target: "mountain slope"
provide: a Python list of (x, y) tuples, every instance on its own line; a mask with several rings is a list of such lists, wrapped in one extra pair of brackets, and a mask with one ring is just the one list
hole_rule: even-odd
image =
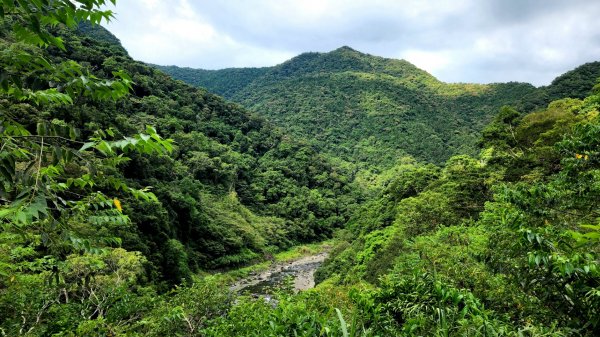
[(236, 93), (267, 72), (269, 68), (232, 68), (220, 70), (212, 70), (196, 69), (185, 67), (151, 65), (154, 67), (178, 79), (195, 86), (208, 88), (213, 92), (226, 98), (231, 98)]
[[(266, 117), (295, 136), (311, 140), (313, 144), (331, 154), (351, 162), (364, 163), (368, 166), (390, 166), (400, 157), (407, 155), (429, 162), (441, 163), (455, 153), (474, 153), (479, 132), (502, 105), (513, 104), (519, 99), (535, 90), (532, 85), (517, 83), (484, 85), (466, 84), (446, 84), (406, 61), (382, 58), (358, 52), (348, 47), (343, 47), (328, 53), (305, 53), (274, 67), (255, 70), (249, 77), (250, 69), (187, 73), (182, 69), (160, 67), (176, 78), (204, 85)], [(222, 86), (211, 78), (236, 78), (230, 86)]]
[[(595, 89), (595, 94), (582, 100), (566, 98), (552, 102), (544, 109), (523, 115), (506, 106), (485, 129), (481, 147), (485, 148), (478, 157), (453, 156), (441, 168), (404, 160), (384, 175), (388, 178), (378, 198), (373, 198), (359, 208), (347, 225), (346, 242), (339, 242), (317, 273), (317, 281), (344, 285), (365, 282), (380, 286), (379, 296), (365, 296), (376, 303), (368, 305), (378, 317), (387, 314), (397, 325), (399, 331), (426, 336), (452, 326), (457, 335), (471, 335), (473, 330), (461, 330), (467, 326), (482, 327), (482, 322), (474, 317), (489, 309), (485, 317), (498, 319), (499, 327), (506, 323), (533, 335), (566, 335), (597, 336), (600, 329), (598, 314), (600, 295), (593, 292), (600, 283), (597, 254), (600, 250), (600, 228), (598, 224), (600, 185), (600, 121), (599, 117), (600, 90)], [(475, 315), (454, 314), (473, 304), (480, 307)], [(382, 335), (404, 335), (387, 331)]]
[(567, 97), (572, 98), (582, 99), (593, 93), (592, 89), (600, 78), (600, 62), (591, 62), (582, 65), (554, 79), (550, 85), (541, 87), (534, 91), (528, 94), (520, 100), (516, 106), (519, 111), (524, 112), (529, 112), (545, 108), (552, 101)]
[[(124, 212), (131, 218), (132, 224), (111, 234), (122, 238), (124, 248), (141, 252), (149, 260), (148, 273), (152, 279), (174, 285), (191, 276), (189, 272), (234, 266), (262, 259), (264, 255), (288, 247), (293, 243), (322, 239), (330, 236), (335, 227), (341, 227), (353, 202), (350, 171), (339, 166), (307, 144), (285, 135), (263, 119), (202, 89), (194, 88), (130, 58), (114, 36), (100, 27), (82, 25), (77, 33), (59, 26), (56, 32), (64, 39), (67, 49), (63, 51), (56, 48), (40, 51), (47, 58), (58, 62), (77, 61), (96, 77), (108, 78), (116, 71), (125, 70), (134, 82), (132, 93), (123, 100), (98, 102), (86, 97), (78, 97), (73, 105), (57, 105), (37, 106), (0, 98), (0, 110), (34, 133), (38, 122), (64, 123), (80, 129), (82, 140), (89, 139), (98, 130), (110, 129), (116, 139), (141, 132), (152, 124), (162, 136), (175, 140), (175, 150), (172, 156), (130, 154), (131, 160), (124, 161), (119, 172), (106, 173), (125, 178), (132, 187), (150, 186), (158, 198), (158, 203), (132, 199), (122, 195)], [(11, 43), (10, 29), (0, 32), (0, 46), (19, 48)]]

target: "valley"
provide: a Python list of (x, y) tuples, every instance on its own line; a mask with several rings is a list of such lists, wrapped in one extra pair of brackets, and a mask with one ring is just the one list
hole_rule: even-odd
[(150, 64), (134, 59), (115, 35), (101, 25), (114, 18), (105, 1), (2, 1), (0, 15), (0, 336), (595, 336), (600, 334), (600, 62), (583, 63), (544, 86), (515, 82), (485, 84), (446, 83), (405, 60), (375, 56), (344, 46), (329, 52), (305, 52), (273, 67), (208, 70)]

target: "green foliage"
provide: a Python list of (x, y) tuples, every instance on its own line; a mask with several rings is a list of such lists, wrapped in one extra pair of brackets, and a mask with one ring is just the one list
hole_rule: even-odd
[[(85, 18), (85, 6), (66, 8), (64, 2), (34, 2), (46, 6), (43, 11), (31, 9), (33, 14), (63, 21), (42, 27), (37, 34), (47, 41), (40, 49), (21, 36), (4, 29), (0, 35), (2, 70), (0, 96), (1, 122), (0, 187), (0, 252), (0, 313), (3, 317), (0, 332), (10, 335), (111, 335), (161, 332), (188, 333), (197, 311), (186, 314), (192, 298), (170, 294), (159, 298), (155, 295), (181, 283), (193, 284), (186, 296), (206, 296), (206, 301), (198, 301), (198, 309), (209, 304), (210, 294), (201, 292), (214, 288), (216, 283), (205, 284), (194, 280), (193, 274), (205, 269), (237, 266), (264, 259), (266, 255), (298, 242), (325, 238), (344, 223), (356, 199), (351, 184), (352, 172), (320, 154), (312, 147), (284, 136), (265, 121), (202, 90), (196, 90), (130, 59), (112, 36), (103, 29), (80, 20)], [(26, 23), (33, 19), (20, 12), (23, 1), (0, 23), (5, 27)], [(108, 255), (120, 253), (137, 258), (137, 263), (108, 259)], [(220, 285), (214, 294), (216, 303), (231, 296)], [(171, 318), (176, 326), (162, 328), (163, 315)], [(120, 265), (136, 275), (125, 277)], [(152, 321), (157, 315), (159, 323), (146, 324), (142, 317)], [(158, 134), (169, 134), (174, 140), (164, 139)], [(9, 314), (12, 302), (19, 307)]]
[[(24, 49), (60, 68), (64, 64), (77, 67), (64, 72), (65, 80), (70, 73), (75, 79), (71, 84), (73, 91), (62, 85), (54, 72), (46, 74), (45, 67), (28, 76), (40, 82), (25, 89), (29, 90), (50, 85), (68, 99), (57, 105), (55, 100), (39, 101), (40, 105), (13, 95), (0, 102), (3, 112), (30, 133), (35, 135), (36, 124), (56, 120), (72, 128), (77, 134), (76, 142), (71, 143), (73, 150), (80, 148), (106, 158), (113, 167), (105, 170), (90, 161), (82, 175), (93, 169), (102, 174), (102, 183), (92, 187), (107, 192), (110, 184), (119, 180), (134, 188), (128, 189), (116, 188), (119, 200), (123, 201), (124, 213), (130, 216), (133, 229), (112, 228), (115, 236), (121, 237), (125, 248), (142, 251), (150, 263), (148, 269), (152, 279), (164, 281), (165, 289), (188, 277), (186, 268), (171, 268), (163, 253), (169, 250), (167, 243), (171, 238), (182, 243), (190, 273), (203, 269), (237, 266), (262, 259), (265, 252), (288, 247), (295, 242), (328, 238), (336, 227), (342, 227), (356, 198), (351, 185), (352, 171), (338, 166), (306, 144), (287, 138), (263, 120), (215, 96), (171, 80), (162, 74), (130, 59), (114, 38), (102, 28), (86, 23), (79, 23), (75, 32), (60, 25), (48, 29), (66, 42), (66, 52), (56, 48), (43, 50), (16, 45), (8, 37), (0, 42), (18, 50)], [(169, 134), (175, 143), (163, 142), (157, 144), (165, 150), (173, 150), (171, 158), (159, 154), (152, 147), (158, 134)], [(151, 186), (156, 200), (136, 200), (136, 191), (144, 191), (143, 186)], [(7, 67), (19, 78), (23, 77), (23, 69)], [(76, 86), (78, 81), (91, 89), (80, 93)], [(51, 146), (62, 145), (66, 140), (52, 138)], [(124, 99), (116, 99), (131, 89), (132, 95)], [(114, 74), (119, 78), (108, 81), (102, 79)], [(129, 137), (140, 132), (145, 132), (143, 137)], [(133, 147), (143, 150), (144, 154), (137, 154)], [(146, 125), (155, 125), (157, 129), (146, 129)], [(105, 130), (106, 134), (97, 135), (99, 129)], [(55, 172), (61, 178), (64, 172)], [(79, 143), (83, 138), (91, 141)], [(319, 172), (332, 172), (326, 176)]]
[(494, 119), (482, 132), (482, 139), (481, 143), (485, 144), (485, 146), (503, 149), (509, 148), (515, 146), (516, 142), (515, 135), (514, 136), (516, 124), (520, 115), (518, 111), (508, 106), (503, 106)]
[(218, 94), (224, 97), (229, 98), (237, 92), (241, 90), (246, 86), (267, 72), (269, 68), (242, 68), (240, 69), (234, 68), (219, 70), (210, 70), (196, 69), (184, 67), (171, 66), (151, 65), (176, 79), (181, 80), (194, 86), (206, 88), (213, 92)]
[(582, 65), (554, 79), (550, 85), (542, 87), (524, 96), (517, 104), (518, 110), (525, 112), (530, 112), (543, 109), (553, 101), (565, 98), (583, 99), (593, 93), (593, 88), (600, 77), (600, 62), (591, 62)]
[[(38, 268), (26, 273), (20, 272), (2, 280), (3, 287), (0, 293), (0, 311), (3, 317), (2, 332), (10, 336), (25, 335), (31, 336), (54, 335), (75, 335), (68, 332), (76, 332), (76, 336), (90, 335), (90, 329), (113, 332), (121, 325), (139, 316), (140, 312), (147, 306), (151, 299), (145, 296), (151, 291), (138, 286), (143, 272), (144, 259), (139, 253), (131, 252), (118, 248), (95, 254), (71, 254), (58, 264), (59, 274), (45, 268), (51, 261), (48, 256), (33, 263)], [(11, 253), (2, 256), (10, 256), (11, 262), (21, 267), (31, 258), (13, 247)], [(1, 250), (4, 250), (6, 242), (3, 242)], [(3, 233), (3, 239), (8, 238)]]
[[(334, 250), (322, 269), (317, 272), (318, 280), (330, 279), (342, 284), (364, 281), (379, 285), (379, 291), (359, 295), (357, 302), (363, 306), (363, 314), (376, 330), (399, 335), (596, 335), (599, 324), (597, 319), (599, 275), (598, 204), (598, 138), (598, 95), (583, 100), (565, 99), (553, 102), (545, 109), (522, 117), (511, 108), (503, 108), (496, 119), (485, 129), (482, 143), (485, 147), (479, 160), (463, 156), (451, 157), (439, 174), (429, 175), (417, 193), (393, 198), (385, 193), (364, 205), (379, 213), (385, 210), (386, 217), (372, 216), (352, 223), (353, 234)], [(403, 178), (389, 180), (383, 192), (399, 191), (395, 186), (405, 186)], [(426, 168), (421, 166), (407, 172), (420, 172)], [(357, 215), (367, 216), (367, 209), (358, 211)]]
[(49, 28), (62, 24), (66, 25), (70, 27), (75, 27), (80, 21), (88, 21), (94, 24), (98, 24), (104, 20), (110, 20), (113, 16), (112, 12), (108, 10), (102, 10), (102, 7), (110, 3), (115, 4), (117, 0), (81, 0), (77, 1), (61, 0), (49, 2), (47, 1), (21, 0), (17, 1), (12, 0), (2, 1), (0, 13), (0, 19), (11, 18), (16, 18), (16, 21), (12, 27), (12, 29), (17, 39), (27, 43), (37, 45), (41, 47), (54, 46), (65, 49), (63, 40), (49, 32)]
[(339, 299), (333, 299), (331, 290), (322, 290), (315, 292), (308, 292), (297, 295), (292, 295), (281, 293), (276, 297), (269, 300), (262, 298), (257, 299), (241, 297), (226, 315), (216, 320), (211, 327), (207, 328), (203, 333), (207, 336), (342, 336), (366, 336), (371, 334), (362, 333), (358, 328), (359, 324), (359, 319), (355, 314), (351, 323), (347, 323), (341, 310), (334, 306), (347, 303), (339, 303)]
[(73, 103), (73, 99), (79, 96), (88, 96), (96, 100), (117, 99), (128, 93), (131, 88), (131, 79), (122, 71), (112, 72), (113, 80), (99, 78), (93, 75), (78, 63), (71, 60), (55, 63), (48, 61), (46, 57), (29, 45), (36, 45), (42, 47), (55, 47), (66, 51), (63, 39), (54, 35), (51, 31), (61, 24), (71, 27), (76, 27), (78, 23), (85, 20), (95, 24), (113, 17), (110, 10), (101, 10), (101, 7), (112, 1), (97, 0), (93, 1), (71, 1), (63, 0), (50, 3), (46, 1), (3, 1), (0, 13), (0, 25), (4, 28), (11, 26), (17, 43), (8, 44), (4, 41), (0, 42), (4, 50), (0, 57), (0, 93), (21, 101), (29, 101), (38, 104), (46, 104), (50, 103), (63, 104)]
[[(491, 85), (445, 84), (407, 63), (363, 55), (345, 47), (328, 54), (308, 53), (274, 68), (245, 70), (232, 84), (209, 73), (221, 89), (271, 114), (286, 110), (279, 122), (293, 126), (292, 133), (315, 136), (311, 141), (294, 140), (258, 117), (203, 90), (194, 89), (128, 57), (114, 36), (94, 24), (113, 15), (101, 9), (106, 1), (31, 1), (3, 1), (0, 22), (0, 223), (0, 334), (10, 336), (391, 336), (436, 335), (535, 336), (598, 335), (600, 328), (600, 209), (600, 95), (580, 96), (594, 69), (594, 64), (565, 75), (541, 91), (522, 84)], [(269, 298), (232, 294), (222, 276), (198, 276), (207, 269), (238, 266), (262, 260), (295, 243), (329, 238), (338, 228), (336, 246), (317, 275), (318, 288), (293, 295), (285, 286)], [(569, 90), (575, 98), (556, 99), (544, 109), (525, 115), (505, 106), (485, 129), (491, 110), (531, 93), (555, 90), (556, 96)], [(476, 131), (483, 129), (479, 158), (454, 153), (472, 152)], [(431, 161), (446, 161), (442, 167), (417, 162), (405, 153)], [(282, 92), (281, 88), (291, 83), (298, 90)], [(340, 151), (343, 161), (325, 153)]]
[(188, 257), (184, 246), (178, 241), (174, 239), (170, 239), (167, 243), (163, 254), (165, 263), (166, 264), (164, 268), (166, 276), (177, 277), (177, 279), (171, 281), (172, 284), (178, 284), (185, 283), (185, 281), (191, 279), (191, 272), (188, 265)]
[[(132, 305), (137, 304), (136, 292), (145, 261), (141, 254), (114, 247), (120, 245), (121, 240), (113, 235), (118, 229), (129, 225), (129, 217), (123, 213), (121, 200), (106, 194), (127, 195), (154, 203), (157, 198), (146, 189), (129, 187), (115, 171), (130, 159), (123, 155), (131, 152), (164, 155), (172, 150), (170, 140), (163, 140), (152, 126), (134, 137), (117, 137), (112, 129), (98, 130), (85, 143), (80, 141), (80, 131), (68, 122), (53, 118), (28, 120), (18, 113), (23, 101), (36, 105), (29, 112), (72, 104), (77, 97), (98, 101), (119, 98), (127, 94), (131, 86), (129, 77), (121, 72), (113, 72), (122, 80), (112, 81), (84, 75), (82, 66), (72, 61), (55, 64), (45, 60), (41, 51), (26, 45), (54, 46), (64, 49), (63, 42), (45, 30), (60, 23), (73, 26), (79, 20), (87, 19), (97, 21), (112, 14), (98, 9), (105, 1), (69, 2), (3, 1), (2, 15), (13, 21), (14, 38), (20, 42), (2, 54), (3, 71), (0, 92), (2, 99), (2, 113), (0, 117), (1, 161), (0, 227), (0, 249), (2, 256), (0, 263), (0, 311), (3, 318), (1, 331), (9, 335), (50, 335), (73, 330), (84, 336), (92, 331), (105, 331), (104, 318), (110, 318), (116, 309), (115, 323), (131, 319), (139, 308), (131, 310), (122, 306), (133, 295)], [(37, 83), (28, 80), (34, 77)]]
[(206, 328), (212, 320), (218, 319), (224, 315), (231, 306), (233, 299), (230, 293), (214, 278), (196, 279), (191, 286), (177, 289), (167, 298), (148, 313), (148, 316), (138, 322), (138, 326), (134, 329), (142, 336), (176, 336), (180, 335), (193, 336), (206, 335), (201, 331)]
[(239, 103), (268, 118), (297, 137), (310, 140), (319, 150), (360, 166), (380, 169), (391, 167), (399, 157), (409, 155), (419, 160), (440, 164), (455, 154), (474, 154), (477, 135), (500, 106), (513, 103), (536, 88), (529, 85), (516, 83), (485, 85), (463, 84), (444, 84), (406, 61), (386, 59), (360, 53), (346, 46), (329, 53), (305, 53), (275, 67), (254, 69), (230, 69), (211, 71), (172, 67), (158, 67), (163, 71), (190, 84), (203, 86)]

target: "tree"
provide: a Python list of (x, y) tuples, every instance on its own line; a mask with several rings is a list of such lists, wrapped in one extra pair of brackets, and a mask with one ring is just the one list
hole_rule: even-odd
[[(151, 126), (146, 129), (146, 133), (118, 140), (110, 139), (116, 136), (112, 130), (97, 130), (89, 142), (78, 141), (78, 130), (59, 120), (37, 122), (36, 130), (29, 130), (17, 121), (19, 117), (14, 112), (3, 109), (0, 124), (2, 144), (0, 171), (2, 178), (2, 186), (0, 219), (14, 225), (29, 225), (37, 221), (48, 222), (54, 226), (59, 219), (69, 219), (83, 212), (114, 207), (117, 213), (101, 214), (105, 216), (114, 215), (117, 222), (127, 220), (120, 216), (122, 208), (118, 199), (112, 199), (97, 191), (91, 192), (97, 183), (96, 178), (104, 178), (101, 184), (148, 199), (154, 198), (152, 194), (142, 190), (134, 190), (128, 187), (120, 180), (105, 174), (128, 160), (121, 154), (132, 151), (165, 153), (171, 150), (170, 140), (163, 140)], [(47, 106), (72, 104), (80, 95), (96, 100), (118, 99), (126, 95), (131, 88), (131, 80), (124, 72), (115, 72), (116, 80), (100, 79), (84, 73), (82, 66), (72, 61), (58, 64), (53, 64), (43, 58), (35, 48), (27, 47), (29, 51), (14, 49), (3, 54), (0, 95), (15, 103), (22, 101), (30, 103), (40, 110)], [(4, 1), (0, 13), (3, 25), (11, 23), (15, 38), (24, 46), (36, 45), (43, 48), (51, 46), (65, 49), (61, 39), (51, 34), (50, 30), (60, 24), (74, 28), (82, 19), (95, 23), (112, 18), (112, 12), (99, 9), (108, 2), (103, 0), (61, 1), (32, 1)], [(76, 195), (76, 199), (70, 199), (66, 195)], [(103, 221), (100, 217), (93, 221)]]
[[(8, 335), (27, 334), (40, 326), (52, 306), (70, 303), (74, 296), (90, 295), (81, 299), (83, 320), (101, 317), (117, 292), (100, 292), (94, 289), (121, 287), (124, 275), (115, 275), (133, 263), (139, 271), (142, 261), (139, 254), (113, 248), (120, 245), (120, 239), (114, 237), (115, 228), (128, 225), (130, 219), (124, 213), (120, 196), (130, 196), (156, 202), (156, 198), (147, 188), (136, 189), (128, 187), (118, 172), (118, 166), (128, 161), (126, 154), (132, 152), (166, 154), (172, 150), (171, 140), (161, 138), (153, 127), (148, 126), (145, 133), (118, 139), (112, 129), (96, 130), (89, 140), (82, 142), (79, 130), (61, 120), (44, 120), (44, 110), (61, 105), (71, 105), (79, 99), (116, 100), (128, 94), (132, 84), (125, 72), (113, 72), (114, 79), (101, 79), (89, 74), (84, 67), (72, 61), (52, 63), (43, 57), (42, 48), (65, 48), (62, 40), (51, 33), (58, 26), (75, 27), (79, 21), (86, 20), (96, 23), (112, 17), (112, 12), (99, 9), (108, 2), (102, 0), (60, 1), (38, 0), (3, 1), (0, 10), (0, 27), (12, 27), (14, 43), (0, 54), (0, 244), (0, 314), (5, 320), (0, 330)], [(39, 122), (24, 126), (22, 111), (29, 112)], [(19, 301), (23, 298), (31, 299), (31, 305)], [(130, 292), (125, 288), (119, 288), (122, 295)]]

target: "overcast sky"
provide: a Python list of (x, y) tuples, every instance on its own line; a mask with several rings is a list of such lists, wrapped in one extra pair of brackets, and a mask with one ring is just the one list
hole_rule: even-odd
[(480, 83), (518, 81), (544, 85), (560, 74), (586, 62), (600, 60), (600, 0), (169, 0), (119, 0), (115, 9), (116, 19), (106, 27), (119, 38), (133, 58), (151, 63), (209, 69), (236, 67), (273, 66), (306, 51), (326, 52), (346, 45), (362, 52), (385, 57), (405, 59), (447, 82), (476, 82)]

